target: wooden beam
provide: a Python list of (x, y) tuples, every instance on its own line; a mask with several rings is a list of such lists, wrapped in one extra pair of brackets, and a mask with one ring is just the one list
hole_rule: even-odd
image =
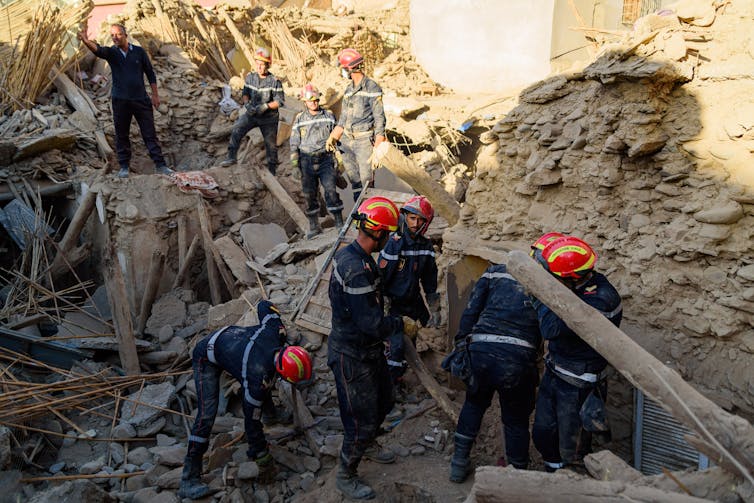
[(657, 402), (677, 419), (698, 435), (701, 441), (694, 444), (716, 464), (739, 473), (752, 483), (754, 468), (754, 427), (747, 421), (722, 409), (691, 386), (675, 371), (666, 366), (629, 337), (596, 310), (582, 301), (566, 287), (550, 275), (526, 253), (512, 250), (508, 255), (508, 270), (526, 289), (543, 302), (586, 342), (604, 357), (617, 370), (634, 385)]
[(143, 335), (149, 316), (150, 316), (152, 307), (157, 295), (161, 278), (162, 278), (165, 261), (165, 255), (159, 250), (154, 250), (151, 258), (145, 290), (142, 299), (140, 307), (138, 323), (136, 332)]
[(465, 503), (528, 503), (534, 501), (542, 503), (558, 503), (574, 501), (585, 503), (625, 503), (626, 501), (648, 503), (652, 503), (660, 501), (668, 503), (703, 503), (709, 500), (654, 488), (638, 486), (624, 481), (619, 482), (599, 481), (567, 472), (549, 473), (516, 469), (512, 467), (502, 467), (483, 466), (476, 470), (474, 485)]
[[(197, 212), (198, 212), (207, 264), (208, 272), (212, 270), (212, 264), (216, 267), (222, 278), (231, 296), (235, 297), (235, 283), (230, 273), (225, 266), (221, 256), (214, 244), (212, 236), (212, 230), (204, 201), (198, 196), (197, 203)], [(214, 275), (215, 288), (217, 297), (217, 302), (213, 297), (213, 302), (215, 305), (222, 302), (218, 280)], [(212, 292), (212, 277), (210, 277), (210, 286)]]
[[(238, 29), (226, 11), (224, 7), (222, 7), (217, 10), (217, 14), (222, 18), (234, 39), (236, 44), (242, 52), (253, 69), (254, 61), (254, 55), (246, 42), (242, 34)], [(253, 33), (249, 33), (248, 36), (251, 37)]]
[(111, 244), (105, 259), (105, 264), (107, 271), (104, 278), (107, 294), (113, 317), (116, 338), (118, 342), (118, 350), (122, 366), (127, 375), (137, 375), (141, 373), (135, 340), (132, 320), (125, 283), (117, 256)]
[(443, 389), (430, 373), (419, 356), (412, 341), (404, 333), (405, 358), (417, 374), (422, 384), (425, 388), (436, 401), (440, 407), (454, 423), (457, 423), (460, 412), (456, 404), (451, 401)]
[(277, 199), (304, 235), (308, 230), (308, 221), (304, 213), (296, 204), (291, 197), (278, 181), (275, 176), (264, 167), (257, 169), (257, 173), (262, 181), (268, 189), (271, 194)]
[(460, 214), (460, 205), (439, 183), (435, 182), (425, 170), (403, 154), (400, 150), (392, 146), (389, 142), (385, 141), (375, 148), (372, 155), (373, 163), (383, 166), (409, 185), (418, 193), (427, 197), (434, 207), (436, 212), (447, 220), (451, 227), (458, 222)]
[(190, 244), (183, 263), (180, 267), (171, 288), (174, 289), (183, 284), (189, 270), (191, 264), (196, 254), (200, 239), (199, 235), (195, 235)]

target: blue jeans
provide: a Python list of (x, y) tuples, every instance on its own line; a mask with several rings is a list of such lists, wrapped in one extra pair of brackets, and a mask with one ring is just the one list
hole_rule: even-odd
[(334, 374), (342, 424), (344, 428), (344, 437), (341, 452), (341, 463), (345, 469), (351, 473), (355, 473), (365, 450), (376, 437), (380, 426), (395, 403), (392, 385), (384, 357), (366, 360), (352, 358), (344, 354), (330, 351), (328, 364)]
[(320, 209), (319, 204), (318, 190), (320, 182), (324, 190), (326, 207), (328, 211), (334, 214), (343, 211), (343, 204), (337, 191), (335, 166), (332, 153), (312, 154), (300, 153), (299, 163), (302, 175), (302, 190), (306, 198), (307, 205), (305, 213), (309, 216), (317, 215)]
[(473, 390), (468, 390), (458, 421), (457, 432), (467, 437), (473, 438), (477, 436), (485, 412), (491, 404), (494, 393), (497, 391), (501, 410), (501, 417), (504, 427), (506, 454), (508, 462), (518, 468), (526, 468), (529, 461), (529, 418), (534, 407), (538, 373), (533, 353), (526, 353), (533, 350), (500, 347), (509, 345), (495, 343), (474, 343), (471, 347), (472, 370), (479, 385)]
[(260, 121), (258, 117), (245, 113), (241, 113), (235, 123), (232, 131), (228, 148), (228, 158), (236, 159), (241, 140), (249, 131), (255, 127), (259, 127), (264, 140), (268, 169), (274, 175), (278, 166), (277, 147), (277, 138), (278, 124), (277, 120), (271, 122), (267, 119)]
[[(578, 387), (561, 379), (550, 369), (546, 368), (538, 393), (532, 435), (535, 446), (542, 456), (546, 465), (552, 469), (574, 462), (591, 451), (591, 434), (583, 431), (580, 413), (582, 405), (594, 387)], [(599, 382), (601, 396), (606, 396), (606, 381)]]

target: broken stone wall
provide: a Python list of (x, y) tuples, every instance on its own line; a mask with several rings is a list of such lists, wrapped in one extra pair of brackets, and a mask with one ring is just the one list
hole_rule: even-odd
[(481, 171), (468, 189), (464, 223), (475, 225), (481, 240), (504, 247), (524, 248), (545, 231), (558, 231), (578, 235), (594, 246), (599, 256), (597, 268), (608, 275), (623, 297), (626, 324), (637, 327), (631, 333), (642, 345), (725, 408), (750, 418), (754, 415), (754, 382), (749, 366), (754, 345), (754, 187), (751, 147), (754, 134), (751, 111), (754, 83), (741, 74), (754, 67), (750, 33), (754, 2), (744, 1), (711, 12), (714, 25), (704, 30), (692, 22), (704, 18), (704, 11), (693, 17), (650, 17), (645, 32), (638, 28), (624, 45), (614, 44), (582, 72), (550, 78), (522, 92), (520, 105), (492, 129), (499, 141), (487, 146), (477, 168)]

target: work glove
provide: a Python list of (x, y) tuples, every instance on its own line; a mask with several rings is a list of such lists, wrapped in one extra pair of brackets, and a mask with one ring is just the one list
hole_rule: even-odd
[(254, 105), (250, 102), (249, 102), (245, 105), (247, 114), (253, 116), (257, 115), (258, 111), (258, 106)]
[(416, 321), (406, 316), (402, 316), (403, 324), (403, 333), (411, 339), (414, 340), (419, 332), (419, 326)]
[(263, 103), (258, 106), (256, 111), (256, 115), (261, 115), (265, 113), (269, 108), (268, 104), (267, 103)]
[(299, 165), (299, 156), (298, 152), (292, 152), (290, 155), (290, 160), (293, 167), (298, 169)]
[(440, 298), (439, 294), (435, 292), (435, 293), (425, 295), (428, 304), (430, 315), (430, 319), (427, 326), (434, 327), (439, 327), (442, 321), (441, 314), (441, 309)]
[(337, 150), (337, 145), (339, 140), (334, 136), (331, 134), (328, 138), (326, 142), (326, 150), (330, 152), (336, 152)]

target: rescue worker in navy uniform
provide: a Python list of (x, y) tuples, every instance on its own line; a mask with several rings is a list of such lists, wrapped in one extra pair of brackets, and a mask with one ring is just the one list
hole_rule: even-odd
[(319, 201), (319, 184), (321, 183), (324, 190), (327, 210), (333, 215), (336, 228), (340, 229), (343, 225), (343, 204), (337, 191), (336, 182), (337, 173), (333, 153), (326, 150), (326, 142), (336, 123), (333, 113), (319, 107), (320, 93), (312, 84), (308, 84), (303, 88), (302, 97), (307, 109), (297, 115), (293, 122), (290, 140), (291, 162), (294, 170), (300, 170), (303, 192), (306, 198), (307, 206), (305, 212), (309, 222), (309, 230), (306, 237), (308, 239), (320, 233), (321, 229), (318, 218), (320, 208)]
[(231, 133), (226, 159), (221, 162), (220, 166), (226, 167), (237, 163), (237, 153), (242, 139), (252, 128), (259, 127), (264, 140), (268, 170), (275, 175), (278, 166), (277, 147), (277, 137), (279, 114), (278, 109), (284, 105), (284, 94), (282, 84), (269, 70), (272, 62), (270, 52), (264, 48), (257, 48), (254, 54), (254, 58), (257, 72), (252, 72), (247, 75), (242, 94), (242, 100), (246, 110), (241, 110)]
[[(572, 330), (546, 305), (535, 299), (534, 304), (543, 338), (548, 341), (548, 353), (545, 359), (546, 368), (539, 389), (532, 435), (535, 446), (542, 456), (547, 471), (554, 471), (570, 464), (579, 463), (582, 457), (591, 451), (591, 432), (608, 432), (604, 406), (606, 395), (605, 370), (608, 362)], [(541, 265), (586, 303), (599, 311), (618, 327), (622, 317), (621, 297), (605, 276), (593, 270), (597, 257), (592, 248), (580, 238), (568, 236), (554, 240), (545, 247), (538, 259)]]
[[(529, 462), (529, 419), (534, 407), (539, 373), (537, 365), (541, 338), (536, 312), (524, 287), (507, 272), (506, 265), (491, 265), (476, 283), (460, 321), (459, 330), (455, 337), (456, 351), (469, 353), (471, 379), (467, 384), (465, 401), (460, 413), (455, 434), (455, 450), (451, 460), (450, 481), (462, 483), (473, 470), (470, 454), (486, 411), (491, 404), (494, 393), (498, 392), (504, 436), (507, 462), (519, 469), (527, 469)], [(542, 249), (544, 244), (560, 234), (549, 233), (544, 235), (532, 245), (533, 254)]]
[(399, 211), (393, 202), (383, 197), (373, 197), (362, 202), (352, 217), (357, 223), (358, 235), (355, 241), (338, 251), (333, 260), (329, 292), (332, 311), (332, 328), (328, 341), (328, 363), (334, 375), (344, 435), (336, 481), (337, 488), (346, 496), (353, 499), (372, 499), (376, 492), (357, 475), (358, 466), (363, 456), (381, 463), (393, 462), (396, 456), (387, 450), (381, 452), (374, 442), (381, 424), (394, 404), (393, 390), (384, 353), (384, 342), (389, 336), (402, 328), (402, 319), (398, 316), (384, 314), (383, 299), (378, 268), (371, 255), (385, 246), (391, 232), (397, 229)]
[(258, 303), (257, 310), (260, 325), (251, 327), (228, 326), (218, 330), (198, 343), (192, 352), (192, 362), (198, 402), (197, 416), (191, 431), (178, 496), (196, 500), (208, 494), (209, 488), (201, 482), (202, 457), (209, 447), (209, 438), (215, 419), (219, 401), (221, 371), (227, 371), (242, 384), (244, 420), (248, 446), (247, 455), (263, 470), (271, 467), (272, 461), (261, 420), (263, 402), (270, 400), (271, 390), (278, 375), (292, 384), (312, 379), (312, 363), (310, 355), (300, 346), (286, 346), (286, 332), (278, 310), (272, 303), (263, 300)]
[(341, 113), (337, 125), (328, 139), (327, 149), (334, 152), (337, 148), (337, 142), (341, 142), (342, 154), (344, 166), (352, 187), (354, 201), (357, 201), (361, 191), (369, 185), (373, 178), (370, 158), (373, 148), (386, 141), (385, 130), (386, 120), (382, 100), (382, 89), (375, 81), (365, 75), (362, 70), (363, 56), (353, 48), (346, 48), (339, 53), (338, 60), (342, 76), (351, 80), (343, 96)]
[[(413, 196), (400, 208), (398, 232), (393, 233), (379, 256), (379, 264), (383, 285), (383, 290), (389, 306), (388, 312), (392, 315), (406, 316), (411, 319), (420, 321), (423, 326), (438, 326), (440, 322), (440, 299), (437, 290), (437, 269), (432, 242), (424, 236), (434, 216), (434, 210), (425, 196)], [(394, 383), (398, 383), (400, 378), (405, 372), (403, 331), (390, 335), (388, 363)], [(421, 297), (420, 284), (423, 289), (429, 309)]]

